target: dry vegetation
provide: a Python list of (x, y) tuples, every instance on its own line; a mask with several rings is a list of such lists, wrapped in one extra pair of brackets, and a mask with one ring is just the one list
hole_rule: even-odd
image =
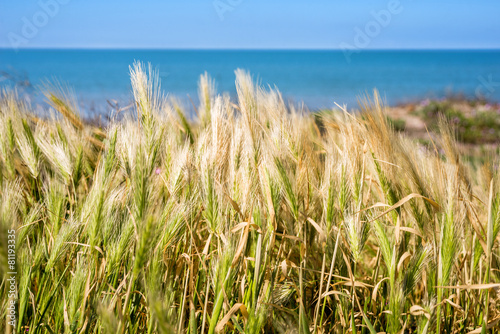
[(500, 178), (497, 156), (485, 157), (480, 165), (472, 166), (457, 151), (453, 133), (443, 117), (439, 122), (440, 137), (429, 148), (419, 145), (392, 129), (377, 99), (366, 103), (361, 113), (353, 116), (341, 110), (314, 116), (285, 105), (278, 92), (255, 87), (249, 74), (236, 71), (237, 105), (216, 93), (208, 75), (200, 77), (200, 104), (195, 121), (186, 116), (174, 100), (163, 98), (155, 73), (137, 63), (130, 71), (137, 112), (101, 130), (82, 121), (74, 103), (58, 91), (46, 95), (61, 116), (40, 120), (13, 93), (3, 92), (0, 104), (0, 269), (2, 273), (0, 311), (4, 320), (7, 306), (7, 229), (17, 230), (18, 333), (272, 333), (478, 333), (496, 329), (500, 318), (499, 282)]

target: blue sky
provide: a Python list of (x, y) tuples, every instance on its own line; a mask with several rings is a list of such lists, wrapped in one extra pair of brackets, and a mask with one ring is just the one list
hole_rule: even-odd
[[(0, 47), (34, 48), (41, 47), (74, 48), (265, 48), (334, 49), (349, 47), (405, 49), (412, 48), (500, 48), (500, 0), (465, 1), (421, 0), (387, 0), (383, 1), (337, 0), (302, 1), (297, 0), (277, 1), (250, 0), (65, 0), (0, 0)], [(390, 13), (376, 21), (376, 13)]]

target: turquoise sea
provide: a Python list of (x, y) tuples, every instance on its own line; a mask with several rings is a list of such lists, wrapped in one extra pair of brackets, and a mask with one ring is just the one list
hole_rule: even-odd
[(23, 94), (31, 95), (34, 102), (39, 100), (38, 86), (49, 80), (56, 80), (73, 88), (82, 107), (106, 110), (106, 100), (115, 99), (124, 104), (130, 101), (131, 91), (129, 77), (129, 66), (136, 60), (151, 63), (159, 71), (164, 92), (178, 97), (188, 105), (188, 96), (197, 101), (197, 82), (200, 75), (206, 71), (216, 80), (218, 92), (226, 91), (235, 96), (234, 72), (238, 67), (250, 71), (256, 80), (265, 86), (278, 87), (286, 100), (296, 103), (304, 102), (310, 109), (333, 107), (334, 103), (345, 104), (350, 108), (356, 106), (357, 97), (377, 88), (388, 104), (392, 105), (428, 98), (441, 98), (449, 94), (463, 94), (469, 97), (481, 97), (494, 101), (500, 101), (500, 50), (406, 51), (364, 51), (350, 55), (350, 63), (342, 51), (264, 50), (95, 50), (27, 49), (16, 51), (8, 49), (0, 49), (0, 87), (17, 86)]

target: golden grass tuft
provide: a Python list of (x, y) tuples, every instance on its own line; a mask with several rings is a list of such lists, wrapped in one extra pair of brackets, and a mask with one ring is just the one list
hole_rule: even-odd
[(11, 92), (3, 92), (0, 100), (0, 268), (2, 272), (0, 312), (4, 318), (9, 301), (5, 273), (7, 269), (7, 231), (15, 228), (18, 273), (17, 332), (37, 333), (329, 333), (469, 333), (498, 329), (500, 276), (500, 187), (499, 156), (476, 161), (464, 158), (456, 148), (453, 129), (443, 119), (439, 126), (441, 135), (431, 147), (422, 146), (391, 128), (377, 94), (361, 103), (361, 112), (353, 115), (341, 109), (314, 114), (285, 104), (278, 90), (258, 87), (247, 72), (236, 70), (237, 103), (216, 92), (213, 80), (206, 73), (200, 77), (198, 116), (192, 120), (176, 100), (163, 98), (156, 70), (136, 62), (130, 70), (137, 111), (101, 129), (82, 121), (72, 98), (60, 90), (45, 93), (50, 103), (64, 118), (36, 119), (27, 105)]

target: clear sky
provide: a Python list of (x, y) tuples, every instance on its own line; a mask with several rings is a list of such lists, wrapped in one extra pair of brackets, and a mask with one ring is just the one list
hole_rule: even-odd
[(33, 0), (0, 0), (0, 47), (34, 48), (41, 47), (74, 48), (274, 48), (324, 49), (353, 48), (500, 48), (500, 0), (465, 1), (421, 0), (371, 0), (289, 0), (285, 1), (245, 0)]

